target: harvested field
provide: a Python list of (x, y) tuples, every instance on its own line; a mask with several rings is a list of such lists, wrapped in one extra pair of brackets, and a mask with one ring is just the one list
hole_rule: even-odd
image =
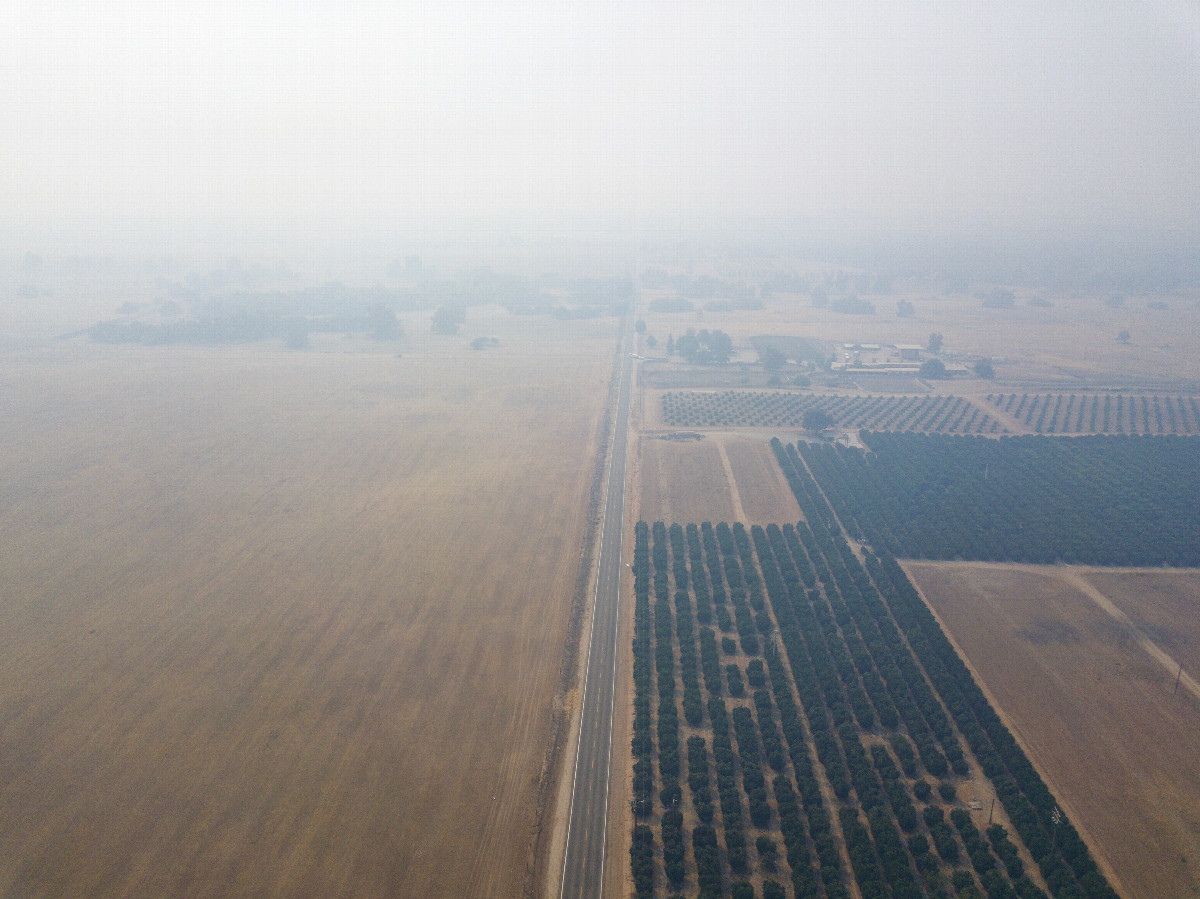
[(706, 434), (703, 439), (676, 441), (646, 435), (641, 438), (641, 515), (674, 522), (741, 521), (748, 523), (765, 523), (797, 520), (799, 511), (767, 442), (724, 434)]
[(1200, 673), (1200, 576), (1193, 570), (1128, 570), (1084, 569), (1079, 573), (1112, 601), (1133, 621), (1136, 627), (1192, 674)]
[(589, 332), (570, 355), (451, 353), (427, 356), (288, 354), (256, 348), (169, 351), (71, 345), (7, 355), (0, 371), (0, 649), (0, 895), (520, 896), (531, 872), (541, 776), (552, 734), (592, 476), (596, 437), (611, 368), (612, 336)]
[(1157, 645), (1169, 654), (1193, 656), (1200, 573), (1107, 571), (1092, 569), (962, 563), (905, 562), (905, 567), (946, 627), (1071, 818), (1112, 873), (1115, 886), (1127, 897), (1200, 896), (1200, 760), (1193, 745), (1200, 728), (1200, 701), (1185, 687), (1173, 696), (1173, 675), (1139, 645), (1139, 637), (1156, 633), (1149, 628), (1140, 635), (1102, 609), (1075, 580), (1081, 575), (1135, 622), (1159, 623), (1172, 640)]
[(732, 497), (718, 445), (708, 438), (695, 442), (667, 441), (644, 435), (640, 441), (641, 497), (639, 507), (642, 517), (674, 521), (716, 521), (736, 519)]
[(721, 440), (731, 467), (746, 518), (747, 523), (795, 522), (801, 517), (799, 508), (768, 442), (728, 436)]

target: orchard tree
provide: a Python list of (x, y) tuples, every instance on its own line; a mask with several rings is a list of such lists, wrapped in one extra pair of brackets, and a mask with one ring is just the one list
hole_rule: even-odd
[(816, 432), (834, 427), (835, 422), (831, 415), (823, 409), (811, 408), (805, 411), (803, 415), (802, 422), (804, 429), (812, 432)]

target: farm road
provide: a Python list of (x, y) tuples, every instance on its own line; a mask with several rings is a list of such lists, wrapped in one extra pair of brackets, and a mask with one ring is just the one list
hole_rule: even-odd
[(622, 352), (619, 396), (613, 430), (609, 475), (606, 491), (589, 650), (587, 658), (579, 739), (573, 778), (561, 893), (563, 899), (602, 896), (607, 824), (607, 811), (611, 771), (613, 710), (617, 652), (618, 597), (622, 571), (622, 528), (626, 462), (627, 427), (632, 377), (632, 361), (628, 352)]

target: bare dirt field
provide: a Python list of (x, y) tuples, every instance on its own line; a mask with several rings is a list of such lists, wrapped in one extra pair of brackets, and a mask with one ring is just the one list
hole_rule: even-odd
[(644, 520), (673, 522), (730, 521), (736, 518), (732, 494), (729, 488), (718, 445), (708, 437), (698, 441), (675, 442), (644, 435), (640, 441), (640, 451), (641, 513)]
[(285, 354), (273, 348), (150, 350), (69, 343), (7, 353), (0, 365), (0, 722), (0, 896), (229, 896), (517, 896), (531, 880), (539, 791), (556, 709), (613, 342), (610, 322), (580, 324), (571, 351), (553, 357), (503, 338), (503, 352)]
[(750, 524), (766, 524), (799, 520), (799, 509), (776, 463), (770, 446), (765, 440), (707, 431), (700, 440), (665, 440), (657, 435), (643, 435), (640, 440), (640, 509), (644, 520), (686, 523), (740, 521)]
[[(1200, 702), (1191, 688), (1173, 693), (1174, 677), (1159, 658), (1146, 651), (1145, 638), (1168, 637), (1155, 650), (1193, 659), (1200, 572), (1124, 571), (1109, 573), (1093, 569), (960, 563), (905, 562), (905, 566), (1072, 819), (1114, 877), (1114, 885), (1127, 897), (1200, 896), (1200, 761), (1194, 739), (1200, 731)], [(1086, 588), (1093, 584), (1135, 624), (1131, 626), (1104, 609)], [(1160, 628), (1141, 631), (1138, 621)]]
[(1080, 572), (1081, 576), (1112, 600), (1133, 622), (1137, 628), (1194, 676), (1200, 674), (1200, 577), (1195, 572), (1182, 570), (1165, 570), (1145, 571), (1086, 569)]
[(768, 442), (730, 435), (719, 438), (730, 466), (748, 524), (762, 524), (796, 522), (801, 516), (799, 507)]

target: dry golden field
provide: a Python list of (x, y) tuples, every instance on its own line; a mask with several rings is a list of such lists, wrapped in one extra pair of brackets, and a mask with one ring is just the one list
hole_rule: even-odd
[(1200, 577), (1190, 570), (1126, 570), (1082, 569), (1081, 575), (1112, 601), (1129, 617), (1140, 632), (1152, 640), (1194, 676), (1200, 673)]
[[(561, 682), (600, 421), (609, 383), (616, 326), (607, 322), (543, 325), (531, 340), (503, 332), (501, 350), (472, 354), (465, 338), (444, 341), (437, 352), (284, 353), (272, 348), (153, 350), (64, 343), (7, 353), (0, 363), (0, 861), (0, 895), (9, 896), (516, 896), (532, 881), (539, 796)], [(576, 343), (550, 355), (540, 341), (565, 336)]]
[(763, 440), (707, 431), (701, 440), (665, 440), (655, 435), (642, 435), (640, 442), (641, 517), (646, 520), (685, 523), (742, 521), (747, 524), (765, 524), (799, 520), (800, 511), (776, 462), (769, 443)]
[[(1113, 878), (1119, 893), (1132, 898), (1200, 896), (1200, 759), (1194, 744), (1200, 729), (1200, 700), (1186, 682), (1173, 694), (1174, 674), (1141, 642), (1150, 637), (1155, 647), (1177, 659), (1195, 658), (1198, 576), (1197, 572), (1129, 571), (960, 563), (905, 562), (904, 566), (957, 644), (996, 706)], [(1132, 626), (1108, 613), (1089, 591), (1089, 584), (1130, 619)], [(1163, 630), (1143, 629), (1141, 622), (1157, 622)]]

